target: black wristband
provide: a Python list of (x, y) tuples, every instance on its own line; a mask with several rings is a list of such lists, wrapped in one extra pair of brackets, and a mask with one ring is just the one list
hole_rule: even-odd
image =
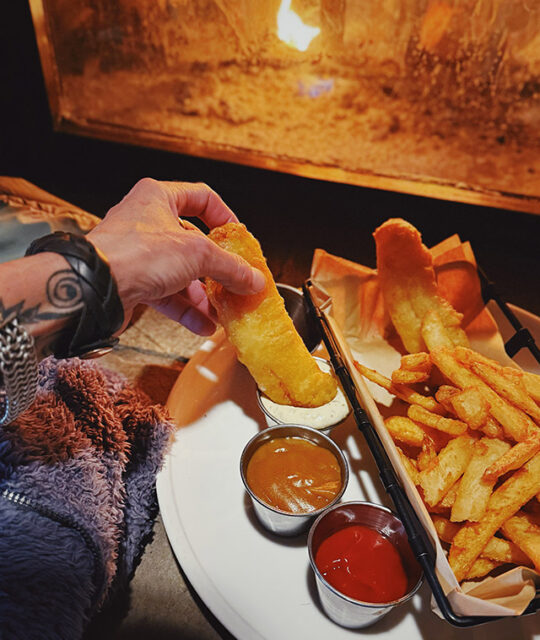
[(98, 253), (93, 245), (84, 237), (60, 231), (37, 239), (31, 243), (26, 252), (27, 256), (45, 252), (54, 252), (63, 256), (79, 279), (84, 303), (77, 326), (66, 331), (54, 346), (54, 355), (58, 358), (78, 357), (85, 358), (97, 357), (110, 351), (119, 340), (112, 335), (122, 327), (124, 319), (123, 307), (119, 297), (115, 281), (108, 264)]

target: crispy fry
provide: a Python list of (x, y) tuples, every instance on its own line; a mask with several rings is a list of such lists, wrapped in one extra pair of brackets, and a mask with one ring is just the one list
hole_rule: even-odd
[(422, 449), (417, 458), (417, 464), (419, 471), (423, 471), (429, 467), (434, 460), (436, 460), (437, 452), (434, 444), (431, 439), (425, 439), (422, 445)]
[(523, 377), (523, 381), (527, 391), (532, 398), (537, 402), (540, 402), (540, 376), (529, 372), (524, 371), (520, 373), (522, 373)]
[(438, 506), (442, 509), (451, 509), (455, 502), (459, 489), (462, 479), (459, 479), (449, 490), (443, 497), (437, 506)]
[(391, 416), (385, 420), (385, 425), (393, 440), (395, 440), (414, 447), (421, 447), (426, 436), (425, 431), (412, 420), (404, 416)]
[(484, 432), (485, 435), (492, 438), (502, 439), (506, 436), (502, 427), (493, 417), (494, 416), (489, 415), (485, 423), (480, 430)]
[(439, 431), (452, 435), (460, 435), (466, 432), (468, 428), (466, 423), (450, 418), (443, 417), (437, 414), (432, 413), (418, 405), (413, 404), (408, 407), (407, 415), (410, 419), (419, 422)]
[(211, 230), (209, 237), (223, 249), (239, 255), (263, 272), (266, 278), (266, 286), (262, 292), (254, 295), (244, 296), (231, 293), (215, 280), (207, 279), (206, 290), (230, 341), (234, 345), (240, 361), (247, 367), (261, 390), (277, 403), (309, 407), (316, 407), (330, 401), (337, 392), (337, 381), (332, 375), (322, 372), (302, 341), (285, 309), (283, 300), (279, 294), (258, 242), (242, 224), (229, 223)]
[(481, 362), (475, 361), (475, 353), (467, 349), (456, 349), (456, 354), (460, 361), (468, 365), (473, 372), (477, 375), (498, 394), (522, 410), (538, 422), (540, 422), (540, 408), (528, 394), (521, 378), (511, 375), (505, 374), (503, 366), (489, 365)]
[(411, 480), (415, 485), (419, 485), (419, 474), (417, 466), (415, 461), (410, 458), (398, 447), (396, 447), (406, 471)]
[(493, 570), (497, 568), (503, 564), (484, 557), (478, 557), (475, 561), (467, 573), (464, 579), (470, 580), (477, 579), (485, 576)]
[(470, 428), (475, 430), (479, 429), (487, 422), (489, 415), (489, 405), (479, 390), (475, 387), (470, 387), (459, 392), (450, 398), (449, 402), (458, 418), (467, 424)]
[(527, 462), (531, 458), (540, 450), (540, 431), (535, 431), (526, 440), (518, 443), (494, 461), (485, 471), (483, 478), (487, 481), (495, 482), (501, 476), (509, 471), (517, 469)]
[(432, 365), (429, 353), (425, 352), (419, 352), (405, 355), (401, 357), (400, 368), (411, 371), (418, 371), (431, 372)]
[(476, 387), (481, 393), (490, 407), (490, 412), (497, 421), (501, 423), (507, 435), (518, 442), (527, 438), (530, 429), (535, 429), (534, 423), (525, 413), (502, 398), (464, 365), (458, 361), (452, 350), (442, 347), (431, 352), (431, 357), (434, 363), (441, 372), (446, 377), (454, 384), (462, 389), (469, 387)]
[[(489, 540), (480, 556), (502, 563), (511, 563), (517, 565), (529, 566), (532, 564), (530, 559), (517, 545), (510, 541), (494, 536)], [(446, 543), (451, 543), (455, 536), (463, 526), (452, 522), (443, 516), (433, 514), (432, 519), (439, 538)]]
[(480, 520), (486, 509), (490, 497), (492, 493), (495, 480), (488, 480), (483, 478), (484, 470), (495, 460), (509, 450), (510, 445), (504, 441), (488, 438), (484, 438), (474, 443), (473, 455), (467, 468), (460, 482), (455, 502), (452, 507), (451, 518), (452, 522), (475, 521)]
[[(502, 368), (505, 376), (514, 381), (517, 385), (521, 379), (528, 394), (537, 402), (540, 402), (540, 375), (526, 371), (510, 366), (503, 366)], [(474, 359), (478, 362), (490, 366), (501, 367), (500, 363), (486, 356), (475, 351), (474, 354)]]
[(460, 389), (456, 387), (450, 385), (446, 385), (442, 384), (444, 385), (440, 385), (435, 394), (435, 397), (438, 402), (443, 405), (447, 412), (453, 412), (453, 407), (450, 401), (453, 396), (460, 393)]
[(375, 370), (365, 366), (354, 360), (355, 368), (367, 379), (384, 388), (390, 393), (400, 399), (410, 404), (412, 403), (417, 404), (435, 413), (444, 413), (444, 409), (433, 397), (423, 395), (403, 385), (394, 385), (390, 379)]
[(399, 368), (392, 372), (392, 382), (396, 384), (414, 384), (427, 381), (430, 375), (432, 364), (429, 354), (425, 352), (410, 354), (402, 356)]
[(423, 490), (425, 502), (431, 506), (437, 505), (443, 497), (464, 472), (472, 456), (474, 439), (468, 435), (461, 435), (450, 441), (446, 447), (441, 451), (435, 459), (430, 462), (429, 466), (420, 472), (420, 485)]
[(412, 371), (400, 368), (393, 371), (391, 375), (392, 382), (395, 384), (415, 384), (419, 383), (424, 382), (429, 379), (429, 373), (421, 371)]
[(439, 515), (433, 515), (432, 520), (436, 531), (439, 537), (442, 541), (447, 543), (451, 543), (453, 539), (462, 526), (458, 524), (451, 522), (449, 519)]
[(421, 333), (422, 322), (428, 310), (435, 309), (444, 325), (450, 327), (459, 327), (462, 317), (448, 302), (438, 295), (431, 253), (423, 244), (419, 231), (403, 219), (390, 219), (377, 228), (374, 234), (376, 244), (378, 277), (385, 304), (393, 324), (401, 338), (406, 349), (410, 354), (426, 350)]
[(536, 570), (540, 572), (540, 527), (531, 515), (521, 511), (507, 520), (501, 527), (503, 534), (508, 538), (527, 555), (533, 563)]
[(492, 494), (482, 521), (475, 523), (469, 522), (463, 526), (453, 540), (449, 554), (449, 563), (457, 579), (460, 583), (466, 576), (473, 564), (495, 532), (526, 503), (540, 491), (540, 452), (508, 479)]

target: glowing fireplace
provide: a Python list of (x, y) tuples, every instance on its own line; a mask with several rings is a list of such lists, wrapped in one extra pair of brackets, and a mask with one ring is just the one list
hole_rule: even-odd
[(181, 0), (30, 0), (55, 126), (64, 131), (175, 150), (179, 152), (289, 172), (312, 177), (540, 213), (540, 3), (525, 0)]

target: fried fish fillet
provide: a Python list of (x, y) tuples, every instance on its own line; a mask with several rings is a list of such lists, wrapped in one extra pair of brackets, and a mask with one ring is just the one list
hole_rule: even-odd
[(419, 231), (405, 220), (393, 218), (388, 220), (375, 230), (374, 235), (376, 244), (378, 276), (385, 304), (393, 324), (408, 352), (413, 353), (427, 350), (422, 335), (422, 324), (428, 312), (436, 313), (450, 344), (467, 346), (468, 342), (465, 332), (460, 328), (462, 315), (453, 308), (450, 303), (439, 295), (430, 252), (423, 243)]
[(284, 302), (277, 289), (272, 275), (267, 265), (259, 243), (242, 223), (228, 223), (212, 230), (208, 236), (225, 250), (239, 255), (255, 267), (262, 271), (266, 278), (266, 286), (260, 293), (245, 296), (229, 292), (222, 285), (210, 278), (206, 280), (207, 294), (230, 341), (235, 348), (239, 359), (249, 370), (260, 390), (276, 403), (306, 407), (318, 407), (332, 400), (337, 391), (337, 382), (331, 374), (322, 372), (302, 341), (285, 309)]

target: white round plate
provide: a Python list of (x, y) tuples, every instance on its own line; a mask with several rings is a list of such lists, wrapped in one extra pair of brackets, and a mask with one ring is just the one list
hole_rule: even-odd
[[(361, 634), (392, 640), (427, 640), (436, 639), (485, 640), (495, 636), (498, 640), (540, 640), (540, 615), (531, 615), (497, 622), (468, 629), (457, 629), (430, 611), (431, 593), (426, 583), (409, 603), (392, 611), (373, 627), (360, 631), (347, 630), (332, 623), (320, 608), (306, 548), (306, 535), (292, 539), (279, 538), (264, 531), (256, 520), (240, 477), (239, 462), (243, 447), (251, 437), (267, 425), (257, 404), (254, 381), (237, 360), (223, 333), (217, 333), (187, 364), (171, 392), (168, 405), (178, 428), (172, 448), (157, 482), (160, 509), (170, 543), (180, 565), (200, 597), (221, 623), (239, 640), (335, 640), (352, 638)], [(350, 463), (351, 479), (343, 500), (368, 500), (392, 506), (378, 479), (378, 472), (367, 447), (351, 418), (333, 431), (332, 437), (342, 447)], [(514, 307), (520, 319), (540, 342), (540, 319)], [(534, 365), (527, 356), (523, 365), (532, 370)], [(503, 334), (508, 332), (501, 322)]]

